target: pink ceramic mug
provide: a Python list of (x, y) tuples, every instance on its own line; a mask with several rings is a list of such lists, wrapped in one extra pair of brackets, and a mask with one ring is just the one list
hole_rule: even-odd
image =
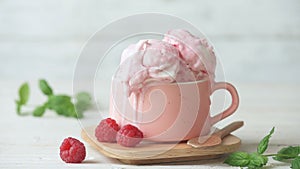
[[(112, 94), (110, 101), (110, 116), (115, 119), (122, 125), (133, 124), (139, 127), (142, 131), (146, 139), (157, 141), (180, 141), (185, 140), (202, 135), (206, 135), (210, 133), (210, 128), (217, 122), (227, 117), (235, 112), (239, 104), (239, 99), (238, 94), (234, 86), (226, 82), (215, 82), (211, 85), (210, 80), (207, 79), (194, 82), (174, 83), (151, 86), (145, 90), (142, 94), (136, 95), (132, 95), (128, 98), (126, 97), (123, 89), (120, 83), (113, 81)], [(210, 107), (211, 103), (210, 98), (213, 92), (220, 89), (225, 89), (230, 93), (232, 101), (231, 105), (224, 111), (217, 115), (213, 116), (210, 115)]]

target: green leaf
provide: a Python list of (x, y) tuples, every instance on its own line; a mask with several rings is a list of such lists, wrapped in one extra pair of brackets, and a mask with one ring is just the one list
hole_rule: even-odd
[(267, 164), (268, 160), (268, 158), (260, 154), (256, 153), (251, 153), (250, 156), (250, 161), (248, 165), (249, 168), (260, 168)]
[(91, 100), (92, 100), (90, 94), (86, 92), (81, 92), (77, 94), (76, 95), (76, 101), (75, 106), (77, 113), (81, 116), (83, 116), (83, 112), (89, 109), (91, 106), (92, 105)]
[(24, 85), (23, 83), (19, 89), (19, 102), (18, 100), (19, 105), (25, 105), (28, 101), (29, 97), (29, 93), (30, 91), (28, 83), (24, 83)]
[(232, 166), (247, 167), (250, 162), (250, 155), (248, 153), (244, 152), (234, 152), (236, 153), (232, 153), (227, 159), (225, 159), (224, 163), (228, 164)]
[(44, 112), (45, 114), (46, 107), (47, 106), (44, 105), (36, 107), (34, 111), (33, 112), (33, 116), (39, 117), (43, 116)]
[(49, 109), (54, 109), (59, 106), (63, 106), (66, 103), (71, 102), (71, 98), (69, 96), (65, 95), (52, 95), (54, 96), (50, 96), (48, 101), (47, 105)]
[(266, 150), (268, 148), (269, 140), (272, 135), (274, 132), (274, 128), (275, 130), (274, 126), (267, 136), (264, 137), (260, 142), (257, 148), (257, 153), (259, 154), (263, 154)]
[(297, 157), (300, 153), (300, 146), (291, 146), (283, 148), (282, 149), (278, 151), (276, 156), (272, 158), (275, 160), (280, 161), (282, 161), (288, 159), (292, 159)]
[(75, 107), (73, 103), (71, 102), (71, 98), (69, 96), (63, 95), (52, 95), (54, 96), (50, 96), (48, 101), (47, 106), (48, 108), (55, 111), (58, 115), (62, 115), (68, 117), (73, 117), (77, 118), (78, 117), (76, 111), (75, 112)]
[(18, 115), (21, 115), (21, 108), (22, 106), (18, 100), (15, 101), (16, 105), (16, 111)]
[(48, 84), (46, 81), (47, 80), (42, 79), (40, 80), (39, 81), (39, 86), (41, 90), (45, 95), (50, 96), (48, 95), (53, 95), (53, 93), (52, 89)]
[(20, 87), (18, 92), (19, 96), (19, 100), (17, 100), (15, 101), (16, 105), (16, 111), (18, 115), (21, 115), (21, 110), (23, 105), (24, 105), (28, 102), (30, 90), (28, 83), (23, 83)]
[(300, 169), (300, 157), (299, 156), (295, 158), (291, 163), (291, 168), (294, 169)]

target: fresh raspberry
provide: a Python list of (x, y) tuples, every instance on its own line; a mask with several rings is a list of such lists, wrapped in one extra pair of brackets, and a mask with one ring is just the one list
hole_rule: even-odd
[(132, 125), (128, 124), (128, 125), (123, 126), (119, 131), (117, 135), (117, 143), (119, 143), (121, 145), (128, 147), (133, 147), (140, 143), (142, 141), (143, 137), (143, 133), (136, 127)]
[(107, 119), (103, 119), (99, 124), (95, 130), (95, 135), (98, 141), (103, 142), (116, 142), (116, 137), (117, 133), (120, 129), (119, 125), (118, 125), (114, 119), (108, 118)]
[(60, 147), (60, 155), (61, 159), (67, 163), (81, 163), (85, 158), (86, 154), (86, 150), (84, 144), (78, 140), (74, 138), (70, 137), (66, 138), (66, 140), (65, 138)]

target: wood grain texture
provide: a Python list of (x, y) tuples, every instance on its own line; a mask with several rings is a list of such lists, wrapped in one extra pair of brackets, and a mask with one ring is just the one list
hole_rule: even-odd
[(124, 147), (118, 144), (114, 143), (102, 143), (98, 142), (94, 135), (94, 131), (95, 127), (89, 127), (84, 129), (81, 133), (81, 137), (87, 142), (104, 155), (108, 157), (117, 159), (127, 164), (148, 164), (167, 163), (174, 162), (183, 161), (204, 160), (217, 158), (227, 153), (237, 151), (240, 146), (241, 141), (237, 136), (229, 135), (223, 139), (221, 144), (213, 147), (196, 149), (190, 146), (185, 142), (175, 143), (172, 144), (168, 143), (142, 143), (142, 144), (132, 148)]
[(210, 135), (201, 137), (196, 137), (188, 140), (187, 143), (189, 145), (195, 148), (209, 148), (209, 147), (218, 145), (222, 143), (224, 137), (225, 137), (234, 131), (238, 129), (243, 126), (244, 122), (242, 121), (235, 121), (237, 122), (233, 122), (230, 124), (221, 129), (216, 129), (215, 132)]

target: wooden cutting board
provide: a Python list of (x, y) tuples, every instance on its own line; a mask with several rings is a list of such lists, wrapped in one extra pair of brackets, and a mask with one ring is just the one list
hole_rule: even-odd
[(203, 148), (199, 149), (193, 148), (185, 143), (187, 142), (181, 142), (176, 144), (172, 143), (156, 143), (143, 141), (143, 143), (137, 146), (132, 148), (124, 147), (118, 144), (114, 143), (101, 143), (97, 141), (94, 135), (94, 131), (95, 127), (90, 127), (82, 130), (81, 135), (83, 139), (101, 153), (106, 156), (112, 158), (117, 159), (124, 163), (129, 164), (150, 164), (170, 162), (184, 161), (201, 160), (219, 158), (224, 154), (233, 152), (238, 150), (242, 141), (237, 137), (233, 135), (229, 135), (224, 138), (221, 144), (213, 147)]

